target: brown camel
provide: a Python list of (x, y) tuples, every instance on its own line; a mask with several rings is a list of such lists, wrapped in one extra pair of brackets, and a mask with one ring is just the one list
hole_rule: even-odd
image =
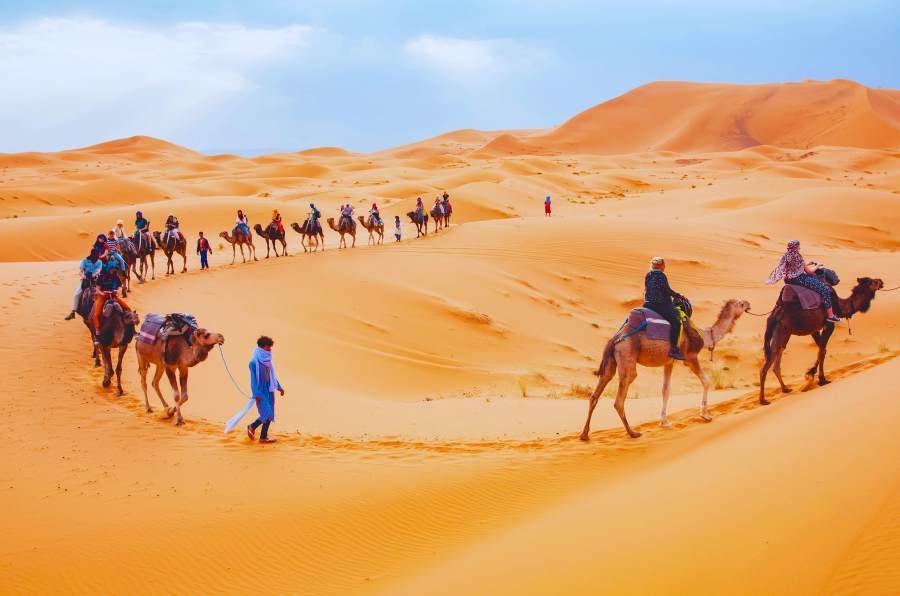
[[(384, 234), (384, 223), (376, 223), (373, 215), (369, 215), (368, 221), (362, 216), (357, 216), (361, 224), (368, 232), (368, 240), (367, 244), (383, 244)], [(377, 241), (374, 236), (375, 234), (379, 235)]]
[(251, 234), (244, 234), (237, 225), (233, 230), (233, 236), (226, 231), (220, 232), (219, 236), (232, 245), (233, 253), (232, 265), (235, 263), (236, 255), (235, 245), (239, 247), (242, 255), (242, 262), (246, 263), (243, 246), (244, 244), (248, 244), (248, 254), (252, 257), (254, 261), (258, 261), (255, 252), (255, 248)]
[(435, 227), (435, 234), (444, 227), (445, 218), (444, 214), (442, 210), (439, 205), (434, 205), (431, 209), (430, 214)]
[[(619, 384), (614, 406), (620, 417), (629, 436), (636, 438), (642, 435), (630, 427), (625, 414), (624, 404), (628, 388), (636, 377), (638, 364), (649, 367), (664, 367), (664, 379), (662, 391), (663, 403), (660, 421), (661, 426), (668, 428), (667, 409), (671, 376), (675, 361), (669, 357), (670, 345), (669, 339), (657, 340), (648, 340), (645, 329), (623, 338), (631, 330), (627, 323), (607, 343), (598, 372), (599, 382), (590, 399), (587, 419), (580, 438), (588, 441), (592, 413), (604, 389), (618, 370)], [(685, 358), (684, 363), (699, 379), (703, 387), (700, 416), (705, 420), (712, 420), (707, 411), (707, 397), (709, 382), (700, 366), (698, 355), (704, 347), (704, 337), (721, 338), (732, 330), (737, 319), (750, 308), (749, 302), (731, 299), (725, 302), (716, 321), (711, 327), (701, 330), (686, 324), (679, 347)]]
[(407, 215), (412, 223), (416, 225), (417, 231), (417, 238), (423, 236), (427, 236), (428, 230), (428, 215), (424, 214), (420, 217), (417, 211), (411, 211), (407, 213)]
[(276, 257), (280, 256), (277, 250), (276, 240), (282, 244), (283, 250), (283, 254), (287, 256), (285, 234), (279, 230), (276, 224), (273, 222), (264, 230), (259, 223), (254, 225), (254, 229), (259, 236), (263, 237), (266, 241), (267, 254), (265, 258), (269, 258), (270, 254), (269, 246), (271, 241), (271, 245)]
[(297, 233), (301, 235), (301, 245), (305, 252), (309, 252), (306, 241), (309, 240), (311, 247), (313, 242), (315, 246), (314, 252), (318, 250), (320, 241), (323, 252), (325, 249), (324, 234), (320, 223), (316, 224), (314, 230), (310, 224), (309, 218), (307, 218), (302, 225), (302, 226), (295, 222), (290, 225)]
[[(156, 246), (155, 241), (152, 236), (148, 233), (143, 234), (135, 233), (131, 240), (136, 252), (136, 261), (134, 265), (134, 270), (141, 284), (146, 280), (146, 274), (149, 268), (151, 271), (151, 279), (155, 280), (155, 254)], [(140, 273), (137, 269), (137, 261), (140, 261)], [(147, 264), (148, 258), (150, 262), (150, 268)]]
[[(170, 337), (168, 341), (158, 340), (152, 344), (137, 342), (136, 349), (138, 360), (138, 368), (147, 412), (153, 412), (147, 397), (147, 374), (151, 364), (155, 365), (155, 370), (152, 385), (169, 417), (176, 414), (176, 425), (183, 425), (184, 421), (181, 410), (188, 399), (188, 374), (190, 368), (206, 360), (209, 352), (216, 346), (224, 343), (224, 337), (218, 333), (214, 333), (199, 327), (190, 334), (190, 343), (182, 336)], [(163, 397), (158, 384), (164, 371), (174, 392), (174, 407), (170, 407)], [(179, 374), (176, 381), (176, 370)]]
[(450, 228), (450, 222), (452, 214), (452, 206), (449, 200), (443, 200), (442, 203), (444, 210), (444, 227)]
[(136, 251), (129, 238), (126, 237), (119, 240), (118, 245), (119, 251), (126, 265), (126, 268), (122, 277), (123, 297), (127, 297), (127, 293), (131, 291), (131, 273), (133, 269), (137, 278), (140, 279), (136, 269)]
[[(113, 373), (115, 372), (119, 397), (124, 394), (121, 382), (122, 361), (129, 345), (135, 334), (135, 327), (139, 322), (139, 318), (136, 312), (125, 311), (116, 301), (111, 299), (106, 301), (101, 317), (99, 333), (93, 327), (93, 309), (95, 297), (98, 290), (94, 285), (83, 291), (82, 299), (77, 312), (81, 317), (90, 334), (93, 350), (92, 356), (95, 361), (95, 366), (100, 366), (100, 356), (102, 356), (104, 368), (103, 387), (109, 387)], [(117, 363), (114, 371), (112, 365), (111, 348), (118, 348)]]
[(347, 218), (341, 217), (340, 223), (340, 227), (335, 226), (334, 217), (329, 217), (327, 220), (329, 227), (340, 234), (340, 238), (339, 249), (342, 245), (346, 249), (345, 233), (352, 237), (352, 247), (355, 247), (356, 226)]
[[(765, 379), (771, 366), (784, 394), (792, 390), (784, 384), (781, 374), (781, 358), (791, 336), (811, 335), (819, 349), (816, 361), (806, 374), (811, 379), (818, 373), (818, 385), (828, 384), (824, 371), (824, 363), (828, 342), (834, 331), (834, 324), (826, 321), (827, 314), (824, 308), (803, 310), (797, 302), (782, 303), (780, 294), (776, 305), (767, 320), (764, 342), (765, 360), (760, 370), (760, 385), (759, 404), (766, 405), (770, 403), (765, 397)], [(864, 313), (868, 311), (877, 291), (884, 287), (883, 280), (875, 278), (860, 277), (849, 298), (839, 298), (832, 290), (832, 299), (835, 312), (841, 316), (848, 319), (858, 312)]]
[(166, 275), (175, 274), (175, 268), (172, 256), (176, 253), (183, 257), (183, 266), (182, 273), (187, 272), (186, 261), (186, 254), (187, 242), (184, 234), (179, 233), (177, 240), (168, 233), (161, 235), (159, 231), (154, 231), (153, 234), (157, 244), (160, 247), (167, 258), (167, 268)]

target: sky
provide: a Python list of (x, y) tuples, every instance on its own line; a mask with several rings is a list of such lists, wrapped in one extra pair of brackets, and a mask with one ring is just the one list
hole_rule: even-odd
[(632, 0), (625, 2), (566, 0), (472, 0), (436, 1), (288, 0), (216, 1), (0, 0), (0, 152), (64, 150), (137, 134), (154, 136), (207, 153), (257, 154), (331, 145), (366, 152), (400, 145), (459, 128), (495, 129), (540, 128), (558, 125), (580, 111), (654, 80), (754, 83), (845, 78), (874, 87), (900, 88), (900, 1), (771, 0)]

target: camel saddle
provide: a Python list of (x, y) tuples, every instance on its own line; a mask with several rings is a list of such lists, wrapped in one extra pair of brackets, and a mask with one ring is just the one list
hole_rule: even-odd
[(642, 307), (631, 309), (627, 323), (633, 332), (640, 330), (646, 330), (647, 338), (653, 340), (669, 340), (670, 332), (670, 323), (653, 310)]
[(198, 326), (195, 316), (184, 313), (173, 313), (166, 315), (162, 315), (155, 313), (148, 313), (141, 327), (137, 340), (146, 344), (153, 344), (160, 339), (167, 342), (170, 337), (182, 335), (189, 336)]
[(785, 284), (782, 289), (779, 302), (785, 304), (794, 302), (799, 303), (802, 310), (812, 310), (821, 308), (823, 303), (822, 296), (817, 292), (806, 287), (792, 284)]

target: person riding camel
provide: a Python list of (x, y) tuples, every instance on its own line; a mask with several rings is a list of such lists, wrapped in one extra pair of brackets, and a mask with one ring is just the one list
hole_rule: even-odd
[(819, 264), (812, 261), (806, 262), (799, 251), (800, 243), (796, 240), (792, 240), (787, 244), (786, 251), (767, 280), (767, 284), (773, 284), (783, 279), (786, 284), (803, 286), (820, 294), (823, 299), (823, 304), (827, 311), (827, 321), (833, 323), (839, 322), (840, 318), (835, 315), (832, 303), (831, 288), (815, 274)]
[(89, 255), (80, 263), (79, 270), (80, 279), (73, 297), (72, 308), (71, 312), (65, 317), (65, 321), (74, 319), (79, 306), (84, 289), (94, 284), (101, 270), (102, 264), (100, 260), (100, 254), (96, 249), (92, 249)]
[(445, 190), (442, 195), (442, 204), (444, 208), (444, 214), (448, 213), (451, 207), (450, 200), (450, 195)]
[(341, 206), (341, 219), (346, 220), (351, 227), (355, 227), (355, 223), (353, 220), (354, 208), (350, 203)]
[(101, 257), (102, 264), (99, 275), (97, 279), (97, 283), (99, 290), (96, 294), (93, 311), (93, 323), (95, 332), (99, 333), (102, 313), (105, 302), (110, 299), (115, 299), (126, 312), (132, 310), (118, 295), (117, 291), (120, 286), (120, 279), (118, 271), (118, 264), (114, 259)]
[(423, 202), (421, 197), (417, 197), (416, 208), (416, 213), (420, 219), (420, 221), (425, 221), (425, 212)]
[(379, 208), (376, 202), (373, 202), (370, 211), (370, 226), (374, 221), (374, 225), (380, 226), (383, 225), (381, 217)]
[(248, 238), (251, 236), (249, 224), (249, 218), (245, 215), (241, 209), (237, 210), (237, 214), (235, 222), (236, 226), (243, 235)]
[(107, 252), (107, 238), (105, 234), (101, 233), (97, 235), (97, 236), (94, 244), (92, 248), (97, 251), (100, 256), (104, 256)]
[(136, 248), (139, 252), (145, 243), (149, 245), (150, 243), (150, 223), (143, 215), (141, 211), (137, 211), (135, 215), (135, 226)]
[(272, 221), (276, 226), (278, 230), (282, 237), (285, 237), (285, 229), (282, 222), (282, 217), (277, 209), (273, 210)]
[(123, 272), (127, 270), (127, 266), (119, 248), (119, 241), (116, 237), (116, 234), (114, 230), (110, 230), (105, 243), (106, 250), (109, 257), (115, 259)]
[(116, 240), (120, 242), (128, 238), (124, 227), (124, 223), (122, 219), (118, 219), (115, 226), (114, 231), (114, 236)]
[(434, 201), (434, 205), (438, 210), (442, 216), (445, 214), (444, 207), (442, 203), (440, 197), (436, 196)]
[(314, 233), (318, 233), (320, 231), (320, 227), (319, 220), (321, 216), (321, 212), (317, 209), (314, 203), (310, 203), (309, 206), (311, 210), (309, 218), (309, 230)]
[(178, 219), (175, 215), (170, 213), (166, 221), (166, 231), (169, 238), (174, 238), (176, 244), (180, 239), (179, 223)]
[(673, 304), (673, 299), (680, 299), (682, 295), (672, 290), (669, 285), (667, 277), (664, 272), (666, 267), (665, 260), (661, 257), (654, 257), (651, 261), (651, 270), (645, 275), (645, 300), (643, 307), (658, 313), (670, 323), (670, 348), (669, 357), (678, 360), (684, 360), (684, 356), (681, 352), (678, 343), (681, 330), (681, 319)]

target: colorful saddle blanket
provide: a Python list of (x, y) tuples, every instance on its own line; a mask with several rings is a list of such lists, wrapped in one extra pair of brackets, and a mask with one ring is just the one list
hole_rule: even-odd
[(782, 303), (798, 302), (803, 310), (808, 310), (821, 308), (823, 301), (822, 296), (817, 292), (803, 286), (789, 284), (785, 284), (782, 290), (780, 299)]
[(654, 311), (641, 307), (631, 309), (627, 322), (631, 330), (646, 329), (646, 334), (648, 339), (657, 340), (668, 340), (670, 333), (670, 324), (660, 315)]
[(141, 327), (138, 337), (138, 341), (147, 344), (153, 344), (159, 339), (165, 338), (170, 336), (179, 335), (189, 332), (198, 327), (197, 321), (193, 315), (182, 313), (175, 313), (168, 315), (162, 315), (155, 313), (148, 313)]

